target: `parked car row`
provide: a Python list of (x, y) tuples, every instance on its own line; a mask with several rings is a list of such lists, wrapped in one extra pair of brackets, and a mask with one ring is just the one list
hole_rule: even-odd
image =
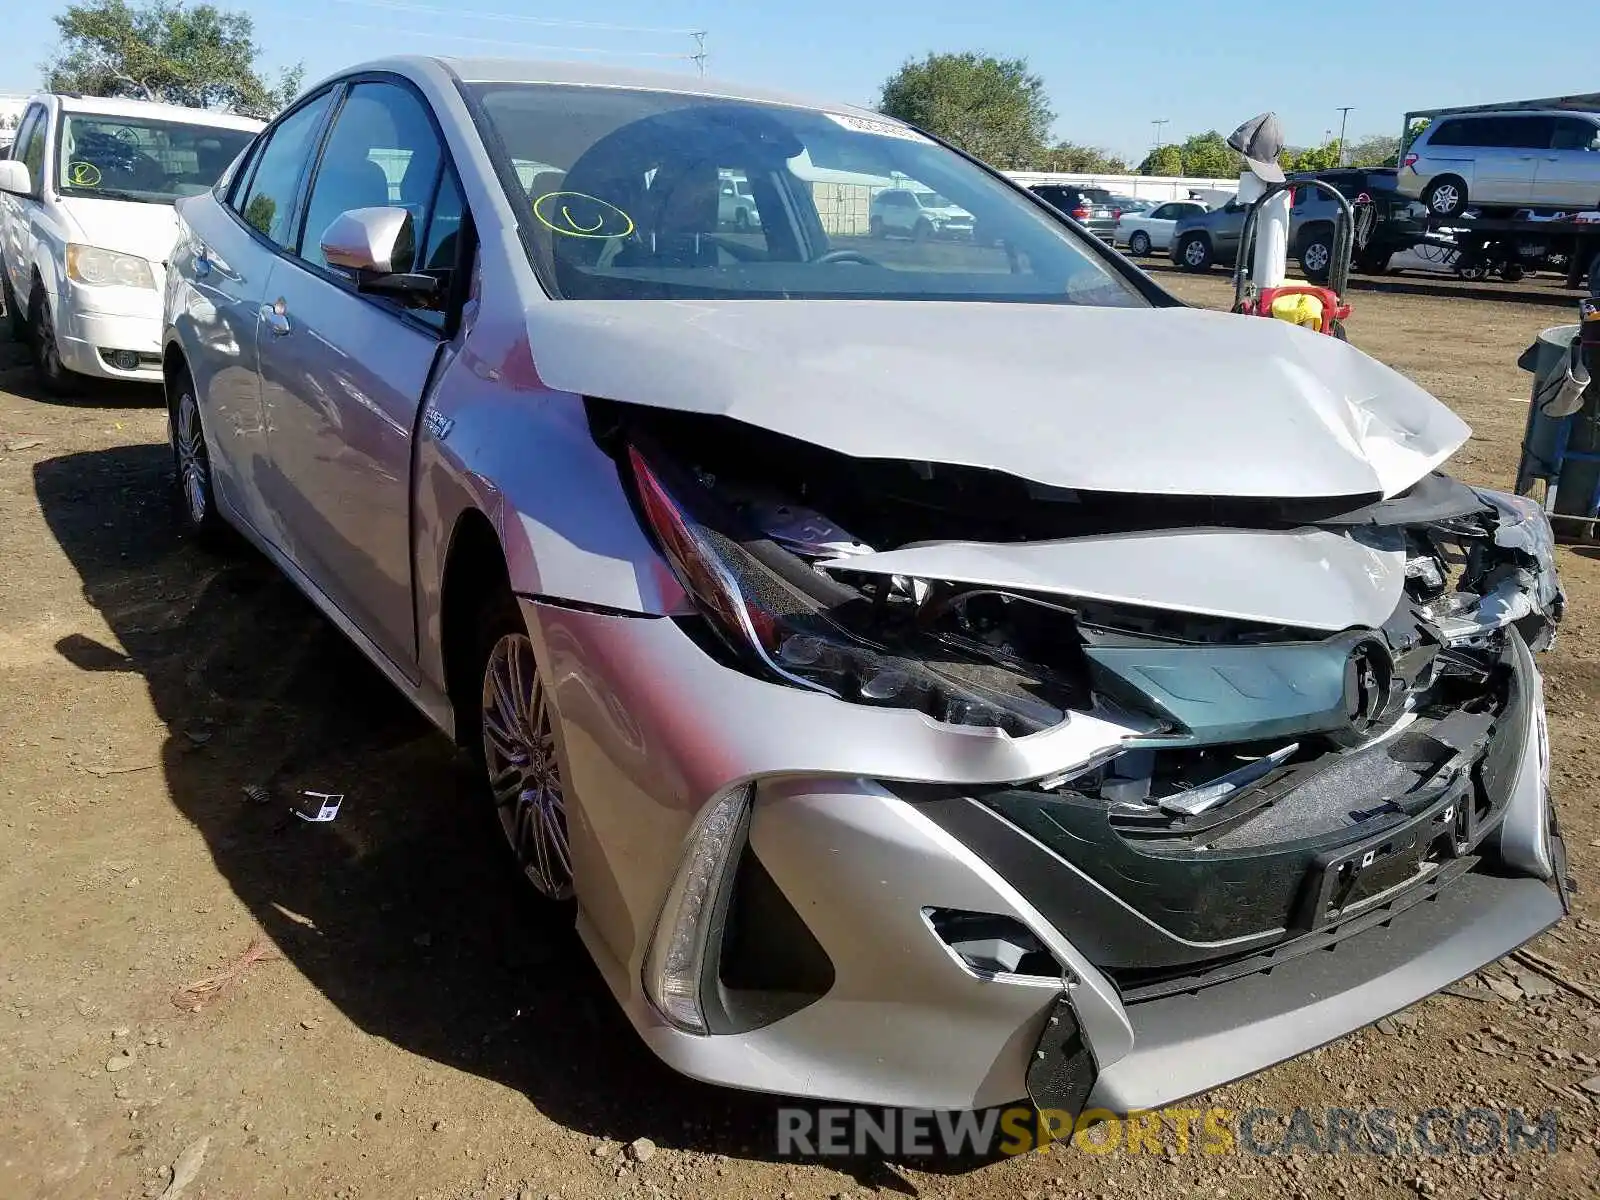
[[(1566, 860), (1549, 798), (1539, 669), (1564, 603), (1543, 510), (1442, 473), (1469, 429), (1423, 389), (1338, 339), (1183, 305), (1081, 223), (899, 122), (878, 113), (675, 76), (500, 60), (391, 58), (319, 81), (253, 138), (213, 186), (185, 184), (165, 269), (117, 242), (65, 251), (72, 287), (117, 297), (163, 288), (155, 351), (168, 405), (175, 507), (189, 536), (224, 548), (231, 530), (268, 557), (472, 763), (515, 865), (535, 893), (568, 917), (642, 1042), (690, 1077), (785, 1095), (917, 1108), (1153, 1109), (1329, 1042), (1496, 960), (1563, 917)], [(872, 202), (882, 242), (830, 237), (799, 158), (907, 181)], [(53, 151), (3, 165), (7, 203), (45, 204), (122, 160)], [(760, 222), (726, 218), (730, 180), (743, 180)]]

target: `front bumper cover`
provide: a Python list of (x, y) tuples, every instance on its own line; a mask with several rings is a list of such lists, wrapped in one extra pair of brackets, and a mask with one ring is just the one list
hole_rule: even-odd
[[(1200, 979), (1191, 992), (1140, 999), (1106, 967), (1106, 929), (1124, 940), (1171, 938), (1048, 850), (1038, 877), (1019, 872), (949, 814), (962, 811), (1012, 842), (1033, 840), (972, 797), (1082, 760), (1089, 725), (1078, 720), (1031, 738), (1009, 739), (943, 726), (908, 711), (863, 708), (746, 677), (714, 662), (676, 621), (578, 611), (528, 600), (522, 607), (551, 680), (569, 786), (581, 934), (631, 1021), (654, 1052), (685, 1074), (728, 1086), (858, 1103), (941, 1109), (978, 1108), (1022, 1099), (1052, 1016), (1068, 1005), (1094, 1068), (1056, 1073), (1076, 1084), (1032, 1087), (1044, 1107), (1141, 1107), (1172, 1101), (1309, 1050), (1426, 996), (1517, 946), (1561, 916), (1563, 899), (1537, 866), (1560, 858), (1542, 772), (1543, 705), (1531, 656), (1518, 637), (1519, 672), (1530, 681), (1507, 744), (1506, 798), (1475, 852), (1483, 859), (1386, 924), (1352, 933), (1329, 955), (1309, 955), (1265, 973), (1239, 968), (1262, 944), (1196, 945), (1190, 957), (1198, 975), (1227, 958), (1232, 976)], [(706, 799), (746, 780), (755, 782), (747, 849), (832, 963), (829, 987), (771, 1019), (710, 1036), (687, 1033), (665, 1022), (645, 998), (640, 976), (683, 839)], [(1024, 925), (1063, 966), (1066, 979), (975, 975), (932, 933), (925, 912), (940, 907), (1003, 915)], [(1122, 907), (1116, 925), (1095, 917)]]

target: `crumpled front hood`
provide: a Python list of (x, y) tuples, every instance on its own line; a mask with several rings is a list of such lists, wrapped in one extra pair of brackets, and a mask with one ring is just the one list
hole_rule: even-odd
[(77, 229), (76, 240), (86, 244), (137, 256), (159, 265), (167, 260), (176, 241), (178, 225), (174, 205), (68, 197), (62, 201), (62, 206)]
[(993, 469), (1050, 486), (1113, 492), (1283, 498), (1395, 494), (1443, 462), (1470, 434), (1464, 423), (1423, 389), (1345, 343), (1279, 322), (1189, 309), (1123, 309), (988, 303), (824, 300), (664, 301), (557, 301), (534, 306), (527, 314), (531, 351), (542, 380), (550, 387), (633, 404), (726, 416), (856, 457), (928, 461)]

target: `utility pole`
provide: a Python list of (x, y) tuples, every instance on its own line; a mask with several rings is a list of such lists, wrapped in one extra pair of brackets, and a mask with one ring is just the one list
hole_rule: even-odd
[(1341, 113), (1341, 123), (1339, 135), (1337, 163), (1341, 167), (1345, 166), (1344, 157), (1345, 136), (1348, 114), (1355, 106), (1343, 106), (1338, 109)]
[(1160, 118), (1151, 120), (1153, 128), (1153, 136), (1152, 149), (1159, 149), (1162, 144), (1161, 137), (1161, 131), (1163, 126), (1170, 121), (1166, 118)]
[(706, 46), (707, 31), (694, 31), (689, 35), (695, 39), (696, 47), (695, 53), (690, 56), (691, 60), (695, 62), (699, 76), (704, 78), (707, 55)]

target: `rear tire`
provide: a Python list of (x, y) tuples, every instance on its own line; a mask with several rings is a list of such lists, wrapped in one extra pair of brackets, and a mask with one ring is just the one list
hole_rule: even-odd
[(1516, 283), (1522, 281), (1527, 275), (1526, 269), (1519, 263), (1506, 263), (1500, 269), (1501, 278), (1508, 283)]
[(565, 777), (554, 733), (554, 715), (524, 619), (510, 590), (502, 584), (486, 599), (479, 615), (474, 645), (478, 690), (475, 697), (465, 697), (457, 720), (469, 726), (457, 732), (476, 766), (514, 862), (534, 892), (555, 907), (575, 907)]
[(1457, 176), (1447, 175), (1432, 180), (1422, 193), (1422, 202), (1434, 217), (1453, 217), (1460, 214), (1467, 206), (1467, 187), (1464, 181)]
[(1140, 230), (1135, 232), (1130, 236), (1129, 243), (1130, 254), (1140, 257), (1148, 256), (1152, 249), (1149, 235), (1144, 231)]
[(173, 499), (177, 520), (184, 534), (208, 545), (216, 545), (224, 536), (226, 527), (216, 508), (214, 481), (195, 387), (187, 370), (180, 368), (169, 381), (168, 402), (169, 441), (174, 465)]
[(1208, 239), (1202, 234), (1192, 234), (1185, 237), (1178, 247), (1177, 261), (1183, 269), (1193, 272), (1204, 272), (1210, 269), (1214, 260), (1214, 253)]

